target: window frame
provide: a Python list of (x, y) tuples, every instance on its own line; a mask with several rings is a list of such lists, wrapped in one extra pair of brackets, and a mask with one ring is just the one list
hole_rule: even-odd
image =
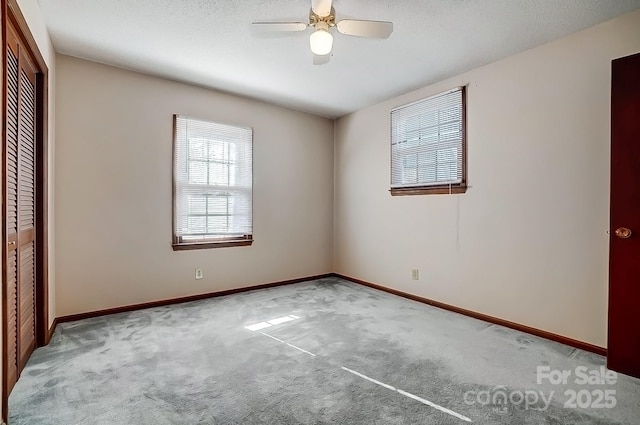
[[(425, 102), (443, 95), (460, 90), (461, 94), (462, 118), (461, 116), (462, 129), (461, 152), (462, 158), (461, 171), (462, 177), (459, 183), (428, 184), (400, 187), (392, 187), (388, 190), (392, 196), (420, 195), (439, 194), (461, 194), (466, 193), (467, 189), (467, 96), (466, 86), (459, 86), (408, 104), (399, 106), (393, 110), (399, 109), (416, 103)], [(392, 136), (393, 128), (390, 120), (390, 170), (391, 184), (393, 184), (393, 149), (394, 151)]]
[[(237, 237), (207, 238), (196, 239), (192, 241), (183, 239), (183, 237), (177, 235), (178, 213), (178, 207), (177, 190), (178, 182), (177, 176), (178, 172), (177, 155), (178, 133), (178, 118), (208, 122), (230, 126), (241, 127), (230, 124), (221, 123), (206, 119), (201, 119), (174, 113), (173, 118), (172, 162), (172, 208), (173, 212), (172, 217), (172, 250), (177, 251), (203, 249), (235, 247), (244, 246), (251, 246), (253, 242), (253, 229), (251, 234)], [(252, 183), (250, 196), (252, 205), (251, 210), (251, 223), (253, 223), (253, 130), (251, 127), (251, 144), (250, 148), (251, 154), (251, 179)]]

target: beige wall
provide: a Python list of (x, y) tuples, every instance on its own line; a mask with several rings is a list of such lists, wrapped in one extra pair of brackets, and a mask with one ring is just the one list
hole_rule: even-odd
[[(56, 243), (57, 307), (58, 316), (315, 275), (332, 272), (332, 240), (333, 122), (329, 120), (263, 103), (60, 55), (57, 59)], [(254, 246), (175, 252), (171, 249), (172, 223), (172, 117), (174, 113), (254, 128)], [(204, 280), (194, 280), (195, 267), (204, 268)]]
[[(450, 304), (578, 339), (601, 346), (606, 346), (608, 261), (610, 93), (610, 60), (640, 51), (640, 12), (635, 12), (570, 36), (343, 117), (336, 123), (334, 265), (336, 272)], [(471, 187), (465, 195), (390, 197), (389, 190), (389, 113), (392, 108), (468, 83), (468, 180)], [(420, 281), (411, 281), (411, 268), (420, 268)]]

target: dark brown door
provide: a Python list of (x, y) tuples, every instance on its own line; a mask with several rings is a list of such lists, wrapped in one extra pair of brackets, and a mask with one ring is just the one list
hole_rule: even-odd
[(23, 50), (13, 29), (9, 26), (7, 33), (6, 110), (5, 193), (7, 249), (6, 258), (7, 354), (8, 393), (12, 389), (20, 373), (36, 346), (35, 227), (35, 162), (36, 76), (35, 68)]
[(640, 54), (614, 60), (612, 64), (611, 140), (610, 269), (609, 298), (608, 368), (640, 378)]

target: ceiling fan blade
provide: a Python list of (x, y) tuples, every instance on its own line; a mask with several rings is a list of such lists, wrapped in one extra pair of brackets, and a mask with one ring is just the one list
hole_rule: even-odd
[(332, 0), (312, 0), (311, 3), (313, 12), (320, 17), (328, 16), (331, 12), (332, 4)]
[(303, 31), (307, 28), (307, 24), (300, 22), (253, 22), (251, 27), (257, 30), (267, 32), (296, 32)]
[(329, 63), (331, 57), (331, 53), (330, 53), (326, 55), (313, 55), (313, 64), (316, 65), (323, 65)]
[(364, 37), (385, 39), (389, 37), (393, 31), (393, 23), (385, 21), (350, 20), (343, 20), (337, 23), (338, 31), (343, 34), (354, 36)]

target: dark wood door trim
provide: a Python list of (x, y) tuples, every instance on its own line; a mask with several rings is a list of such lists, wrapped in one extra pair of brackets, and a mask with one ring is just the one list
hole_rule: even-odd
[[(2, 103), (3, 119), (6, 123), (6, 109), (7, 99), (6, 95), (7, 39), (7, 31), (10, 25), (15, 29), (26, 54), (37, 69), (36, 81), (35, 181), (35, 236), (36, 240), (35, 251), (36, 272), (35, 276), (36, 296), (36, 346), (47, 345), (50, 339), (48, 321), (49, 312), (48, 287), (48, 68), (16, 0), (0, 0), (1, 15), (0, 30), (2, 37)], [(6, 423), (8, 418), (7, 363), (7, 350), (3, 348), (2, 400), (2, 418)], [(6, 258), (7, 254), (7, 245), (6, 210), (3, 206), (2, 211), (4, 225), (2, 230), (3, 276), (6, 276), (7, 270)], [(7, 347), (6, 283), (3, 278), (2, 291), (3, 313), (4, 317), (2, 329), (3, 347)], [(3, 145), (3, 177), (6, 173), (5, 147)], [(6, 128), (2, 127), (3, 143), (6, 143)], [(6, 205), (6, 190), (2, 190), (3, 205)]]

